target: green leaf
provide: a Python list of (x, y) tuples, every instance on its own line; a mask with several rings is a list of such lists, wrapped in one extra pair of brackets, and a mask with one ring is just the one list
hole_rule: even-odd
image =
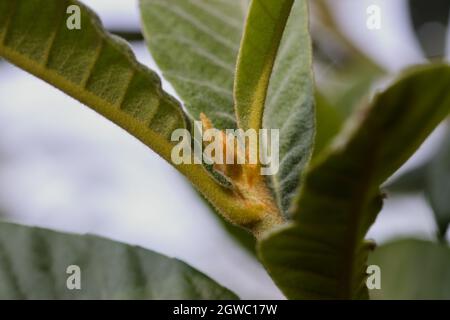
[(316, 113), (316, 134), (314, 146), (314, 156), (319, 155), (322, 150), (326, 148), (333, 139), (339, 132), (342, 126), (343, 122), (342, 116), (340, 114), (334, 107), (330, 105), (327, 99), (320, 93), (316, 93), (315, 103)]
[(409, 239), (405, 239), (386, 244), (381, 246), (373, 253), (369, 256), (369, 263), (373, 265), (379, 265), (381, 272), (381, 290), (371, 290), (371, 299), (450, 299), (450, 248), (445, 244), (438, 244), (421, 240)]
[[(25, 70), (46, 81), (85, 104), (128, 131), (169, 161), (172, 147), (170, 136), (174, 129), (186, 127), (183, 113), (178, 103), (161, 89), (160, 81), (156, 74), (139, 64), (125, 42), (106, 33), (94, 13), (77, 1), (63, 0), (0, 0), (0, 55)], [(74, 4), (81, 8), (81, 30), (70, 30), (65, 23), (69, 16), (66, 12), (67, 8)]]
[(251, 128), (257, 130), (262, 127), (262, 121), (267, 93), (275, 61), (283, 34), (294, 2), (293, 0), (253, 0), (251, 3), (242, 40), (238, 59), (234, 90), (235, 108), (239, 127), (246, 130)]
[(442, 145), (437, 154), (432, 160), (428, 168), (428, 173), (426, 181), (425, 193), (430, 204), (433, 210), (441, 238), (445, 238), (446, 232), (450, 224), (450, 125), (446, 131), (446, 135)]
[(379, 94), (370, 106), (362, 109), (351, 118), (342, 132), (334, 141), (332, 145), (313, 161), (306, 171), (294, 215), (294, 222), (276, 231), (268, 233), (259, 243), (259, 255), (272, 277), (288, 298), (323, 298), (360, 299), (369, 297), (364, 283), (367, 256), (373, 245), (364, 241), (364, 237), (382, 207), (382, 198), (379, 192), (379, 186), (410, 157), (432, 131), (450, 113), (450, 95), (447, 90), (450, 85), (450, 67), (445, 65), (431, 65), (411, 70), (400, 80), (383, 93)]
[[(212, 280), (181, 261), (144, 249), (89, 235), (84, 236), (60, 233), (38, 228), (33, 228), (0, 222), (0, 299), (7, 299), (237, 299), (235, 295)], [(65, 272), (71, 264), (80, 267), (81, 290), (68, 290), (66, 283), (69, 275)]]
[(168, 80), (182, 99), (191, 116), (198, 120), (201, 112), (205, 113), (213, 122), (216, 128), (223, 129), (231, 129), (236, 127), (236, 123), (233, 105), (233, 85), (236, 61), (248, 4), (248, 0), (235, 0), (231, 1), (217, 0), (141, 0), (140, 5), (145, 39), (154, 59), (163, 72), (164, 78)]
[(286, 26), (275, 62), (270, 82), (263, 120), (263, 128), (280, 129), (280, 167), (278, 172), (272, 176), (270, 181), (279, 206), (286, 213), (292, 203), (292, 199), (298, 188), (300, 175), (310, 159), (314, 142), (316, 126), (314, 103), (314, 84), (312, 70), (312, 49), (309, 28), (308, 2), (304, 0), (296, 0)]

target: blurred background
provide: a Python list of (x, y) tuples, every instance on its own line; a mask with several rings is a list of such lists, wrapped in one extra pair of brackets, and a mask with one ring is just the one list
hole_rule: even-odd
[[(0, 213), (5, 220), (70, 232), (95, 234), (147, 248), (181, 259), (213, 278), (245, 299), (276, 299), (283, 298), (251, 251), (242, 246), (238, 238), (229, 236), (229, 232), (184, 178), (162, 159), (124, 131), (61, 92), (4, 61), (0, 62)], [(448, 31), (449, 1), (401, 0), (345, 0), (333, 1), (311, 0), (313, 16), (311, 21), (316, 55), (316, 79), (321, 92), (321, 101), (332, 101), (339, 117), (346, 118), (352, 109), (388, 83), (396, 73), (408, 66), (446, 58), (448, 51)], [(436, 207), (428, 191), (430, 168), (450, 135), (442, 124), (415, 155), (386, 185), (388, 197), (383, 210), (368, 235), (380, 245), (402, 238), (414, 238), (436, 242), (448, 240), (445, 218), (435, 219)], [(138, 5), (137, 0), (82, 0), (98, 13), (108, 29), (129, 39), (139, 61), (157, 71), (155, 64), (141, 39)], [(381, 29), (372, 30), (366, 27), (369, 5), (377, 5), (381, 10)], [(440, 188), (441, 199), (450, 195), (450, 186), (448, 182), (445, 188)], [(165, 89), (175, 95), (169, 84), (164, 82)]]

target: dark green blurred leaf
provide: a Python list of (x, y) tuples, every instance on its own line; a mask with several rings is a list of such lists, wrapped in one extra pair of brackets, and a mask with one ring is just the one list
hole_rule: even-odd
[(369, 257), (369, 264), (379, 265), (381, 272), (381, 290), (370, 290), (371, 298), (376, 299), (450, 299), (450, 248), (445, 244), (438, 244), (420, 240), (402, 240), (379, 246)]
[(384, 187), (388, 192), (397, 193), (410, 193), (423, 192), (425, 187), (426, 182), (430, 163), (431, 162), (427, 161), (419, 166), (402, 174)]
[(431, 59), (436, 59), (443, 58), (445, 55), (447, 33), (450, 11), (450, 0), (433, 0), (429, 1), (421, 0), (409, 0), (409, 8), (413, 26), (415, 32), (418, 40), (426, 56)]
[(446, 136), (443, 143), (436, 156), (432, 160), (429, 166), (425, 189), (425, 193), (430, 204), (433, 210), (438, 227), (440, 236), (445, 238), (446, 231), (450, 223), (450, 127), (447, 127)]
[(374, 83), (381, 78), (383, 72), (375, 66), (370, 63), (365, 59), (360, 59), (350, 56), (347, 61), (343, 61), (342, 65), (333, 67), (325, 76), (326, 80), (322, 87), (329, 101), (333, 101), (333, 105), (337, 108), (343, 117), (346, 118), (359, 106), (367, 102), (367, 98)]
[(316, 100), (316, 134), (314, 148), (314, 156), (318, 155), (331, 141), (339, 132), (341, 128), (343, 120), (341, 114), (333, 107), (329, 104), (327, 99), (320, 93), (316, 93), (315, 102)]
[[(65, 234), (38, 228), (33, 228), (6, 223), (0, 223), (0, 299), (236, 299), (235, 295), (212, 280), (181, 261), (144, 249), (89, 235), (82, 235)], [(65, 272), (70, 265), (78, 265), (81, 271), (81, 290), (68, 290), (66, 284), (69, 275)]]

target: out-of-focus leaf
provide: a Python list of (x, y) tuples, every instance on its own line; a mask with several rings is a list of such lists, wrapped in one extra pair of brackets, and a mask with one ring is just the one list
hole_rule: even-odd
[(341, 29), (334, 16), (328, 1), (322, 0), (311, 1), (314, 17), (312, 29), (313, 42), (315, 46), (314, 50), (315, 74), (316, 82), (320, 92), (341, 114), (341, 116), (345, 119), (352, 113), (355, 108), (366, 103), (365, 99), (367, 98), (374, 83), (384, 75), (385, 70), (353, 43)]
[(370, 290), (371, 299), (450, 299), (450, 249), (447, 244), (410, 239), (406, 239), (388, 243), (377, 248), (369, 257), (369, 264), (379, 266), (381, 273), (381, 290)]
[[(128, 131), (169, 161), (173, 144), (169, 139), (174, 129), (186, 127), (182, 109), (176, 101), (162, 90), (159, 78), (156, 74), (138, 63), (129, 47), (121, 40), (108, 34), (103, 28), (97, 16), (86, 7), (77, 1), (63, 0), (0, 0), (0, 55), (25, 70), (46, 81), (85, 104)], [(72, 30), (66, 27), (67, 9), (71, 4), (81, 7), (81, 30)]]
[(447, 34), (450, 11), (450, 1), (446, 0), (435, 0), (431, 1), (415, 0), (409, 0), (409, 9), (414, 30), (418, 40), (426, 56), (431, 59), (441, 59), (445, 57)]
[[(184, 111), (176, 100), (162, 90), (160, 80), (155, 73), (137, 62), (132, 52), (125, 41), (106, 32), (95, 14), (81, 3), (75, 0), (0, 0), (0, 55), (25, 70), (48, 82), (88, 106), (126, 130), (144, 143), (172, 164), (171, 157), (172, 150), (176, 143), (170, 139), (175, 129), (185, 129), (189, 127)], [(229, 190), (218, 183), (205, 169), (204, 165), (183, 163), (176, 166), (226, 218), (240, 225), (255, 226), (260, 216), (255, 211), (249, 212), (247, 204), (240, 201)], [(67, 8), (72, 5), (80, 7), (81, 29), (67, 29)]]
[(280, 167), (278, 172), (270, 177), (270, 183), (276, 197), (278, 205), (286, 215), (299, 186), (300, 182), (298, 178), (311, 157), (314, 140), (315, 130), (314, 84), (312, 70), (312, 47), (309, 32), (309, 19), (308, 2), (304, 0), (296, 0), (282, 38), (270, 81), (263, 119), (263, 128), (274, 129), (280, 129), (279, 153)]
[(436, 156), (432, 159), (428, 169), (428, 173), (426, 181), (425, 193), (430, 204), (433, 210), (438, 227), (440, 236), (445, 239), (446, 232), (450, 223), (450, 127), (447, 127), (446, 135), (442, 145)]
[[(60, 233), (38, 228), (33, 228), (6, 223), (0, 223), (0, 299), (7, 299), (237, 299), (235, 295), (212, 280), (181, 261), (144, 249), (89, 235), (84, 236)], [(66, 272), (67, 268), (73, 265), (79, 267), (81, 290), (68, 290), (67, 282), (74, 283), (68, 278), (72, 275), (76, 277), (75, 271)]]
[(410, 193), (423, 192), (425, 187), (428, 173), (430, 164), (428, 161), (415, 168), (404, 173), (389, 183), (384, 187), (388, 192), (397, 193)]
[(123, 30), (109, 30), (109, 32), (130, 42), (133, 41), (143, 41), (144, 39), (142, 34), (140, 31), (136, 31), (130, 30), (131, 31)]
[(373, 245), (363, 240), (382, 206), (382, 199), (378, 187), (409, 158), (433, 130), (450, 113), (450, 67), (446, 65), (431, 65), (410, 70), (397, 82), (384, 92), (378, 95), (370, 106), (362, 109), (352, 117), (331, 146), (312, 162), (304, 176), (294, 215), (294, 221), (283, 228), (266, 234), (259, 243), (259, 255), (274, 280), (287, 297), (295, 299), (314, 298), (368, 299), (368, 292), (365, 285), (367, 256)]
[(391, 182), (384, 188), (389, 192), (396, 193), (425, 192), (426, 197), (432, 208), (439, 233), (438, 234), (441, 238), (445, 237), (446, 232), (450, 223), (450, 199), (449, 195), (450, 187), (450, 129), (447, 128), (446, 134), (436, 154), (429, 160), (418, 167), (408, 171)]
[(341, 128), (343, 121), (341, 114), (333, 107), (329, 104), (327, 100), (322, 94), (316, 93), (316, 134), (314, 148), (314, 156), (319, 155), (322, 150), (326, 147), (339, 132)]

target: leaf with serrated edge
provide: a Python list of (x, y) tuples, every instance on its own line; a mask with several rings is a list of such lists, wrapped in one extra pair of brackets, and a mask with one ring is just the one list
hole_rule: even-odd
[(384, 92), (378, 95), (370, 106), (360, 110), (351, 118), (342, 132), (335, 140), (331, 146), (319, 155), (305, 173), (304, 180), (296, 205), (294, 216), (294, 222), (279, 230), (267, 234), (259, 243), (259, 255), (273, 278), (287, 297), (295, 299), (312, 298), (362, 299), (369, 297), (364, 281), (367, 256), (372, 245), (363, 241), (364, 237), (381, 209), (382, 201), (378, 187), (408, 159), (432, 131), (450, 113), (450, 95), (447, 90), (450, 85), (450, 67), (446, 65), (434, 65), (416, 68), (407, 72), (405, 76)]

